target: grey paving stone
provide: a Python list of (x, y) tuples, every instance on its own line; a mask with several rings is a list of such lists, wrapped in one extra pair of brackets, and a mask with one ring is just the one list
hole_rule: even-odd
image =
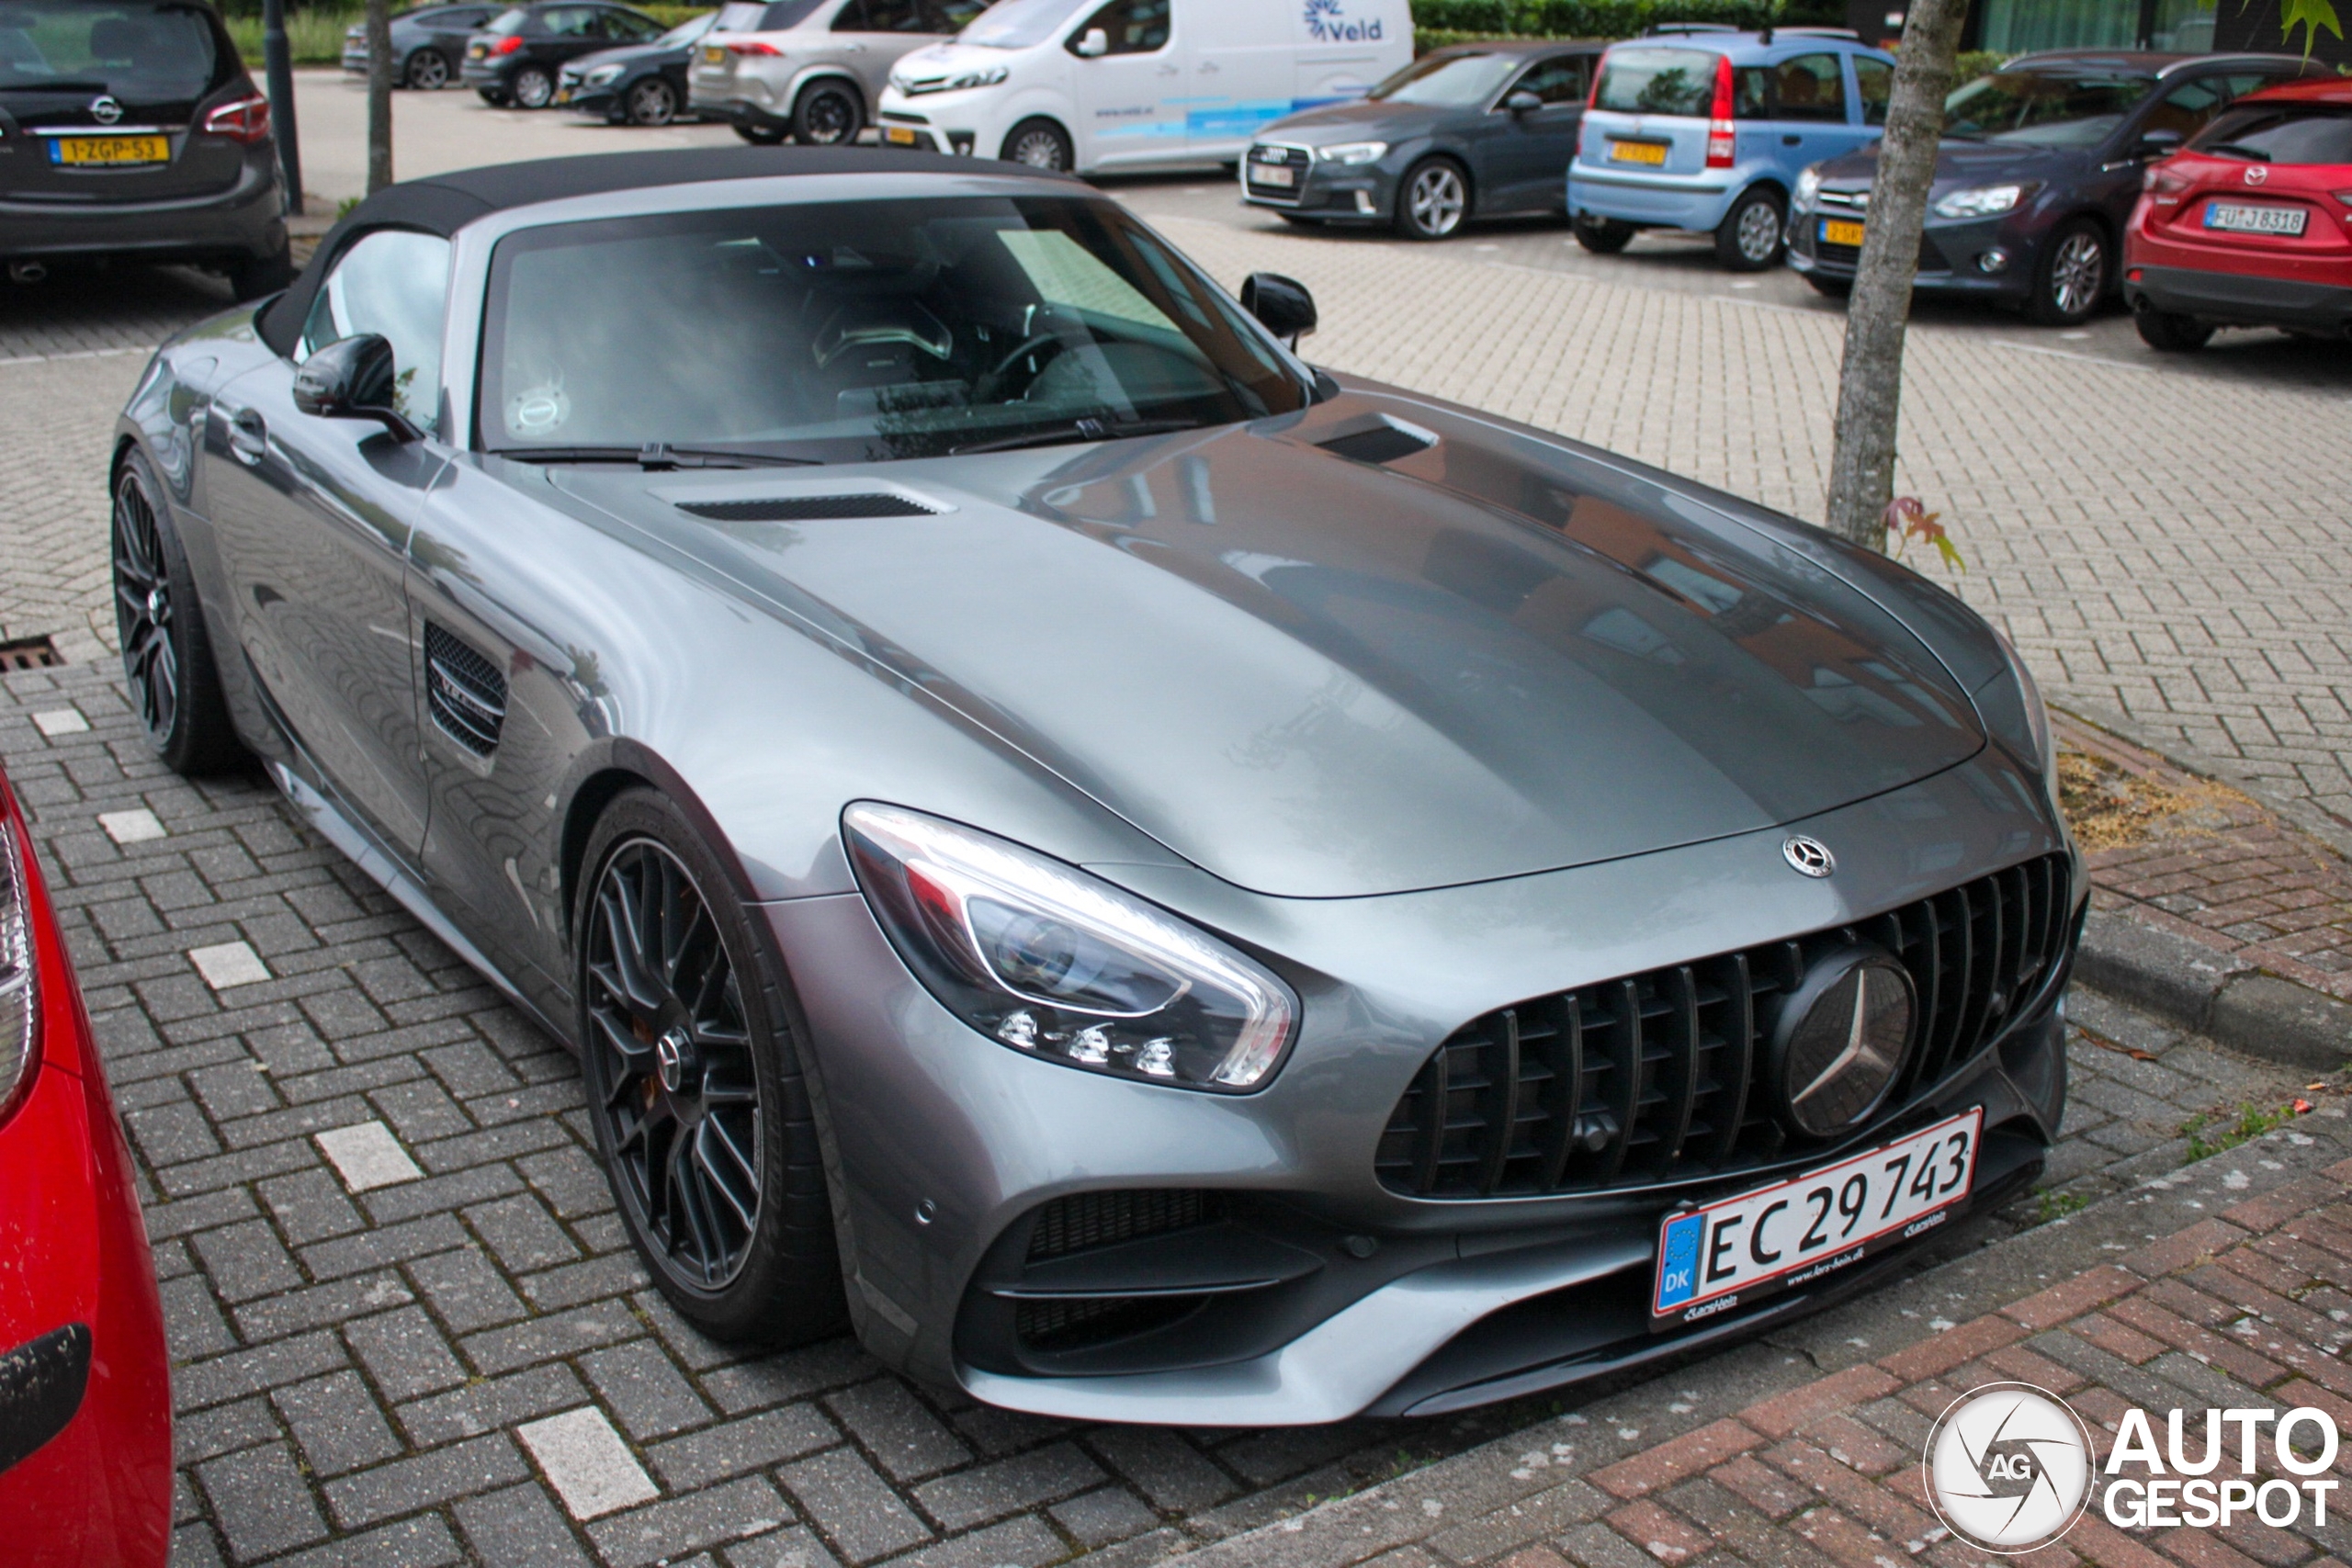
[(1069, 1548), (1045, 1521), (1033, 1517), (1009, 1521), (892, 1559), (895, 1568), (1036, 1568), (1069, 1554)]
[(792, 1520), (792, 1512), (773, 1486), (760, 1477), (748, 1477), (675, 1500), (656, 1503), (588, 1525), (588, 1531), (603, 1559), (613, 1568), (639, 1568), (702, 1549), (771, 1531)]
[(733, 1420), (648, 1448), (647, 1457), (666, 1490), (682, 1493), (752, 1470), (770, 1467), (831, 1445), (840, 1439), (840, 1432), (813, 1404), (799, 1404)]
[(481, 1373), (494, 1374), (555, 1357), (570, 1355), (631, 1337), (642, 1329), (624, 1306), (617, 1303), (606, 1302), (473, 1335), (460, 1343), (465, 1355)]
[(534, 1196), (526, 1193), (495, 1202), (477, 1205), (465, 1211), (466, 1219), (506, 1269), (519, 1273), (576, 1260), (581, 1255), (580, 1250)]
[(579, 1365), (627, 1436), (640, 1442), (707, 1423), (713, 1415), (659, 1346), (651, 1339), (641, 1339), (582, 1356)]
[(586, 1403), (589, 1393), (571, 1367), (558, 1362), (477, 1382), (401, 1407), (396, 1414), (401, 1426), (419, 1447), (426, 1447), (504, 1427)]
[(1170, 1513), (1191, 1513), (1222, 1503), (1241, 1490), (1235, 1480), (1189, 1442), (1169, 1429), (1142, 1427), (1107, 1427), (1089, 1434), (1089, 1443), (1116, 1472), (1136, 1486), (1153, 1506)]
[(402, 1446), (385, 1420), (376, 1400), (356, 1371), (347, 1371), (276, 1390), (270, 1397), (295, 1438), (311, 1471), (321, 1476), (332, 1476), (397, 1456)]
[(184, 1467), (223, 1454), (280, 1438), (284, 1435), (267, 1402), (256, 1396), (180, 1416), (174, 1422), (172, 1434), (175, 1461)]
[(462, 1552), (446, 1523), (437, 1517), (430, 1515), (393, 1523), (277, 1561), (271, 1568), (446, 1568), (461, 1561)]
[(332, 1335), (322, 1331), (301, 1335), (247, 1350), (233, 1352), (175, 1370), (173, 1382), (175, 1404), (182, 1410), (197, 1409), (225, 1400), (258, 1393), (346, 1364), (342, 1343)]
[(861, 1455), (844, 1448), (784, 1467), (775, 1473), (784, 1485), (846, 1562), (863, 1564), (929, 1539), (932, 1533)]
[(821, 1539), (805, 1526), (794, 1526), (724, 1548), (720, 1555), (729, 1568), (840, 1568), (840, 1564)]
[(414, 1296), (396, 1274), (379, 1271), (265, 1298), (239, 1306), (234, 1313), (238, 1327), (248, 1340), (256, 1341), (343, 1322), (355, 1316), (408, 1303)]
[(287, 1239), (297, 1247), (357, 1231), (366, 1224), (333, 1173), (314, 1168), (268, 1179), (256, 1184), (256, 1189)]
[(411, 1306), (351, 1322), (344, 1327), (346, 1341), (388, 1399), (403, 1402), (466, 1382), (468, 1374), (422, 1307)]
[(1145, 1534), (1159, 1525), (1159, 1516), (1128, 1491), (1118, 1486), (1105, 1486), (1057, 1505), (1047, 1510), (1049, 1517), (1084, 1549), (1096, 1548)]
[(883, 1377), (830, 1395), (825, 1402), (833, 1416), (865, 1447), (888, 1473), (901, 1482), (917, 1479), (970, 1461), (972, 1450), (942, 1424), (936, 1416), (898, 1379)]
[(444, 1322), (458, 1333), (514, 1321), (526, 1315), (523, 1303), (481, 1250), (470, 1247), (418, 1258), (410, 1263), (407, 1270)]
[(451, 1508), (468, 1542), (482, 1562), (503, 1568), (583, 1568), (593, 1561), (575, 1539), (571, 1526), (539, 1485), (523, 1484), (461, 1500)]
[(323, 1539), (329, 1533), (287, 1446), (279, 1441), (199, 1464), (196, 1472), (233, 1558), (246, 1562)]
[(1106, 1479), (1102, 1469), (1075, 1447), (1062, 1443), (924, 1483), (912, 1490), (917, 1502), (944, 1530), (957, 1531), (1070, 1495)]
[(493, 1433), (328, 1483), (323, 1491), (338, 1523), (346, 1528), (364, 1526), (526, 1479), (530, 1470), (513, 1441), (502, 1433)]

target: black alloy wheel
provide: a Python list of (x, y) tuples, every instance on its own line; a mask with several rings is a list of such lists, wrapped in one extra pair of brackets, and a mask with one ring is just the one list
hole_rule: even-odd
[(1409, 169), (1399, 187), (1395, 223), (1405, 238), (1433, 242), (1451, 238), (1461, 231), (1471, 210), (1470, 183), (1462, 167), (1448, 157), (1430, 157)]
[(1594, 254), (1613, 254), (1623, 251), (1637, 231), (1633, 224), (1621, 220), (1585, 214), (1577, 216), (1573, 224), (1574, 237), (1583, 249)]
[(739, 138), (753, 145), (765, 146), (779, 145), (789, 133), (785, 128), (738, 121), (733, 128)]
[(1780, 261), (1784, 241), (1785, 219), (1780, 196), (1770, 188), (1758, 186), (1741, 193), (1714, 231), (1714, 246), (1719, 265), (1735, 272), (1760, 272)]
[(783, 993), (717, 860), (682, 812), (663, 795), (640, 788), (616, 797), (594, 833), (578, 919), (582, 1067), (598, 1142), (626, 1227), (665, 1295), (697, 1328), (725, 1340), (787, 1344), (835, 1330), (844, 1311), (821, 1156)]
[(527, 110), (544, 109), (552, 100), (555, 86), (552, 77), (545, 68), (536, 64), (526, 64), (516, 69), (509, 78), (508, 90), (515, 106)]
[(2193, 352), (2203, 347), (2214, 335), (2216, 325), (2187, 315), (2143, 306), (2134, 310), (2134, 324), (2143, 342), (2159, 352), (2175, 353)]
[(1074, 151), (1067, 132), (1053, 120), (1036, 117), (1016, 124), (1007, 135), (999, 154), (1002, 160), (1050, 171), (1069, 172), (1075, 167)]
[(627, 118), (630, 123), (644, 127), (657, 127), (671, 124), (678, 114), (678, 101), (675, 90), (666, 79), (657, 74), (643, 79), (629, 87), (626, 99)]
[(447, 85), (452, 74), (448, 62), (437, 49), (428, 46), (415, 51), (409, 59), (404, 74), (405, 86), (421, 91), (437, 91)]
[(854, 144), (864, 126), (865, 113), (863, 100), (854, 88), (837, 80), (823, 80), (806, 87), (796, 101), (793, 116), (793, 136), (800, 144), (817, 146), (844, 146)]
[(215, 772), (237, 762), (243, 752), (227, 714), (186, 557), (146, 458), (135, 450), (126, 457), (116, 476), (110, 533), (110, 549), (117, 629), (130, 696), (149, 744), (167, 766), (191, 777)]
[(2091, 318), (2107, 294), (2110, 279), (2109, 245), (2105, 229), (2094, 219), (2079, 217), (2060, 226), (2049, 236), (2034, 275), (2034, 287), (2028, 304), (2028, 315), (2041, 325), (2075, 326)]

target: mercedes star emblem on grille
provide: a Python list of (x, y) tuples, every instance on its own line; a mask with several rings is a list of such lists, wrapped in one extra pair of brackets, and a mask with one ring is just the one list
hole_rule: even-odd
[(1830, 850), (1819, 840), (1805, 835), (1792, 835), (1784, 840), (1782, 850), (1783, 856), (1792, 867), (1806, 876), (1818, 879), (1829, 877), (1836, 869), (1835, 858)]
[(1794, 1129), (1813, 1137), (1832, 1137), (1859, 1126), (1878, 1110), (1901, 1076), (1911, 1048), (1917, 998), (1910, 975), (1891, 954), (1871, 947), (1849, 947), (1817, 963), (1785, 1005), (1774, 1034), (1774, 1055), (1784, 1111)]

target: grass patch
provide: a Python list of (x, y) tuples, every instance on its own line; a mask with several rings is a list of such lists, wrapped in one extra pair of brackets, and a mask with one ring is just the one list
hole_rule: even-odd
[(2048, 1189), (2037, 1189), (2036, 1224), (2043, 1224), (2077, 1213), (2090, 1205), (2091, 1198), (2084, 1193), (2053, 1191)]
[[(296, 66), (340, 64), (345, 28), (361, 21), (364, 14), (360, 9), (318, 8), (288, 9), (285, 19), (291, 62)], [(257, 72), (264, 68), (263, 23), (259, 15), (226, 17), (229, 31), (249, 69)]]
[(2230, 1122), (2225, 1116), (2203, 1115), (2193, 1117), (2180, 1125), (2178, 1133), (2188, 1140), (2188, 1162), (2193, 1163), (2229, 1150), (2292, 1121), (2299, 1113), (2293, 1102), (2267, 1110), (2249, 1103), (2242, 1104), (2235, 1122)]

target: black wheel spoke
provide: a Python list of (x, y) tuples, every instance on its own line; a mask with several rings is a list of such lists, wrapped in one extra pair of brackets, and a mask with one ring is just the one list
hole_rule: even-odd
[(698, 1130), (694, 1147), (694, 1158), (710, 1190), (725, 1202), (743, 1229), (748, 1231), (755, 1222), (757, 1207), (756, 1171), (748, 1155), (735, 1146), (718, 1120), (707, 1119)]

